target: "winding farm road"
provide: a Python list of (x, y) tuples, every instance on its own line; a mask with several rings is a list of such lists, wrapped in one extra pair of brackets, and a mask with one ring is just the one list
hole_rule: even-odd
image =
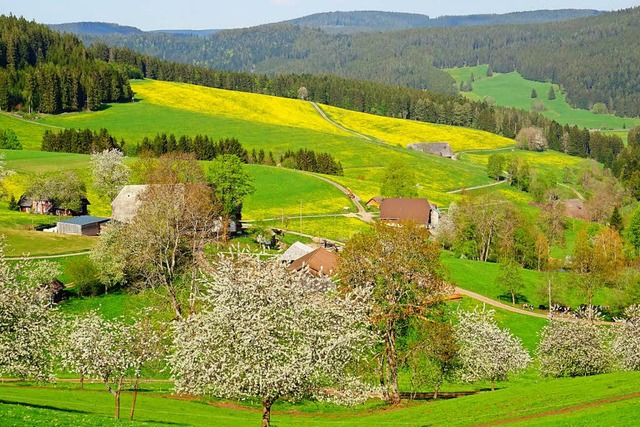
[(500, 185), (507, 182), (507, 180), (502, 180), (504, 181), (499, 181), (487, 184), (477, 186), (469, 187), (464, 187), (462, 188), (449, 191), (445, 192), (448, 194), (454, 194), (459, 193), (465, 191), (469, 191), (484, 188)]
[[(324, 181), (328, 183), (336, 188), (346, 195), (356, 207), (358, 211), (356, 217), (368, 223), (373, 222), (373, 213), (367, 212), (362, 204), (361, 198), (340, 184), (334, 181), (323, 176), (318, 175), (310, 172), (304, 171), (299, 171), (299, 172), (316, 178)], [(350, 214), (342, 214), (341, 215), (347, 216)]]
[(334, 121), (326, 115), (326, 114), (318, 104), (312, 101), (308, 101), (313, 105), (316, 110), (325, 120), (341, 130), (342, 130), (360, 138), (370, 141), (373, 140), (369, 137), (349, 129)]
[(51, 259), (71, 257), (79, 256), (89, 254), (91, 251), (80, 251), (82, 252), (69, 253), (65, 254), (47, 255), (31, 256), (9, 257), (5, 257), (6, 260), (11, 261), (35, 260)]
[(529, 311), (514, 307), (473, 292), (457, 287), (456, 286), (455, 292), (462, 295), (467, 296), (471, 298), (495, 307), (516, 313), (530, 316), (535, 317), (547, 319), (549, 317), (545, 314), (542, 314)]

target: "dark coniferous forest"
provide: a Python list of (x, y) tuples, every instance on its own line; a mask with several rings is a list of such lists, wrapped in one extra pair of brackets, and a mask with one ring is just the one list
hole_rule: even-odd
[(57, 113), (99, 108), (103, 102), (129, 102), (133, 95), (125, 72), (116, 64), (109, 64), (92, 56), (77, 37), (69, 34), (62, 35), (43, 25), (39, 25), (21, 18), (0, 16), (0, 109), (4, 111), (18, 109), (26, 112)]
[(106, 36), (99, 39), (111, 45), (125, 46), (144, 53), (185, 63), (223, 70), (247, 71), (272, 75), (280, 73), (322, 73), (449, 93), (456, 91), (450, 76), (437, 68), (457, 67), (466, 65), (489, 64), (495, 72), (519, 71), (528, 80), (557, 82), (566, 91), (568, 101), (575, 107), (589, 109), (593, 104), (603, 103), (612, 111), (621, 116), (640, 116), (640, 68), (640, 7), (586, 18), (543, 24), (466, 27), (421, 28), (381, 33), (332, 34), (319, 29), (287, 24), (274, 24), (244, 29), (221, 31), (204, 38), (142, 33)]

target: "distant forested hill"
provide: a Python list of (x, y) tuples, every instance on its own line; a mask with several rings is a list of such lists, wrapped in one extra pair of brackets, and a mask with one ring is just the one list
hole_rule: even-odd
[(596, 103), (605, 103), (610, 111), (622, 116), (640, 116), (640, 110), (640, 30), (640, 7), (591, 17), (561, 22), (527, 25), (499, 25), (487, 27), (423, 28), (383, 33), (330, 34), (321, 30), (286, 24), (274, 24), (246, 29), (222, 31), (206, 38), (178, 37), (162, 34), (136, 34), (85, 38), (89, 40), (101, 40), (111, 45), (122, 46), (160, 58), (219, 69), (272, 74), (285, 73), (323, 73), (450, 93), (456, 91), (451, 79), (438, 69), (465, 65), (490, 64), (494, 71), (507, 72), (517, 70), (527, 79), (538, 81), (551, 81), (560, 85), (567, 94), (567, 99), (574, 107), (589, 108)]
[(287, 21), (285, 23), (313, 28), (318, 28), (331, 33), (381, 32), (430, 27), (447, 27), (542, 23), (563, 21), (591, 16), (596, 16), (603, 13), (597, 10), (577, 9), (562, 9), (560, 10), (545, 10), (518, 12), (503, 14), (486, 14), (459, 16), (445, 16), (437, 18), (431, 18), (427, 15), (404, 13), (372, 11), (332, 12), (319, 13)]
[(64, 33), (95, 35), (120, 34), (124, 35), (129, 34), (137, 34), (142, 33), (142, 30), (129, 26), (123, 26), (115, 23), (93, 22), (78, 22), (74, 23), (54, 24), (47, 25), (52, 29)]
[(46, 26), (30, 22), (22, 18), (1, 16), (0, 17), (0, 111), (19, 109), (29, 112), (56, 113), (67, 111), (77, 111), (85, 108), (96, 109), (104, 102), (123, 102), (131, 100), (132, 94), (125, 67), (117, 64), (109, 64), (92, 56), (75, 35), (67, 34), (62, 35), (53, 31)]

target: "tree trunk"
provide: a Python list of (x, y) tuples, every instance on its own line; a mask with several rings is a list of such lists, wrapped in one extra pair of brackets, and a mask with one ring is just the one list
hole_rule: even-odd
[(398, 381), (396, 345), (395, 331), (390, 321), (387, 325), (386, 341), (387, 349), (387, 355), (389, 367), (390, 381), (391, 390), (388, 399), (388, 403), (393, 404), (399, 404), (401, 401), (399, 393)]
[(139, 382), (139, 376), (136, 376), (136, 378), (134, 386), (134, 391), (130, 413), (130, 420), (131, 422), (134, 418), (135, 408), (138, 392)]
[(118, 392), (114, 393), (115, 407), (115, 413), (114, 417), (115, 419), (119, 419), (120, 417), (120, 394), (121, 393)]
[(515, 293), (512, 289), (511, 293), (512, 299), (512, 304), (515, 305), (516, 303), (516, 298)]
[(434, 400), (438, 398), (439, 390), (440, 385), (438, 384), (437, 383), (434, 389), (433, 400), (434, 398)]
[(388, 392), (388, 388), (386, 384), (387, 383), (385, 379), (386, 377), (386, 372), (384, 366), (384, 354), (380, 353), (378, 360), (378, 366), (380, 378), (379, 382), (380, 382), (381, 389), (383, 394), (383, 400), (388, 401), (389, 396)]
[(176, 293), (174, 288), (170, 285), (168, 288), (170, 296), (172, 307), (176, 315), (176, 320), (178, 320), (182, 318), (182, 311), (181, 306), (177, 298)]
[(261, 427), (270, 427), (270, 414), (272, 403), (273, 405), (273, 400), (268, 398), (264, 398), (263, 400), (262, 409), (262, 418)]
[(84, 388), (84, 375), (81, 375), (80, 380), (80, 389), (83, 390)]
[(495, 378), (492, 377), (491, 380), (491, 391), (495, 391)]

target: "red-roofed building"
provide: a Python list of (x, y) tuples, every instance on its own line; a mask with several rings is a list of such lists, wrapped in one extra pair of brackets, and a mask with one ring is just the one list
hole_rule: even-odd
[(427, 199), (415, 198), (388, 198), (383, 200), (380, 206), (380, 221), (389, 224), (400, 224), (406, 222), (413, 222), (428, 227), (433, 227), (437, 225), (439, 220), (439, 212), (436, 206), (430, 203)]
[(308, 266), (308, 272), (317, 277), (324, 276), (333, 276), (337, 271), (337, 263), (338, 259), (336, 254), (323, 248), (319, 248), (295, 260), (288, 268), (290, 271), (299, 271)]

